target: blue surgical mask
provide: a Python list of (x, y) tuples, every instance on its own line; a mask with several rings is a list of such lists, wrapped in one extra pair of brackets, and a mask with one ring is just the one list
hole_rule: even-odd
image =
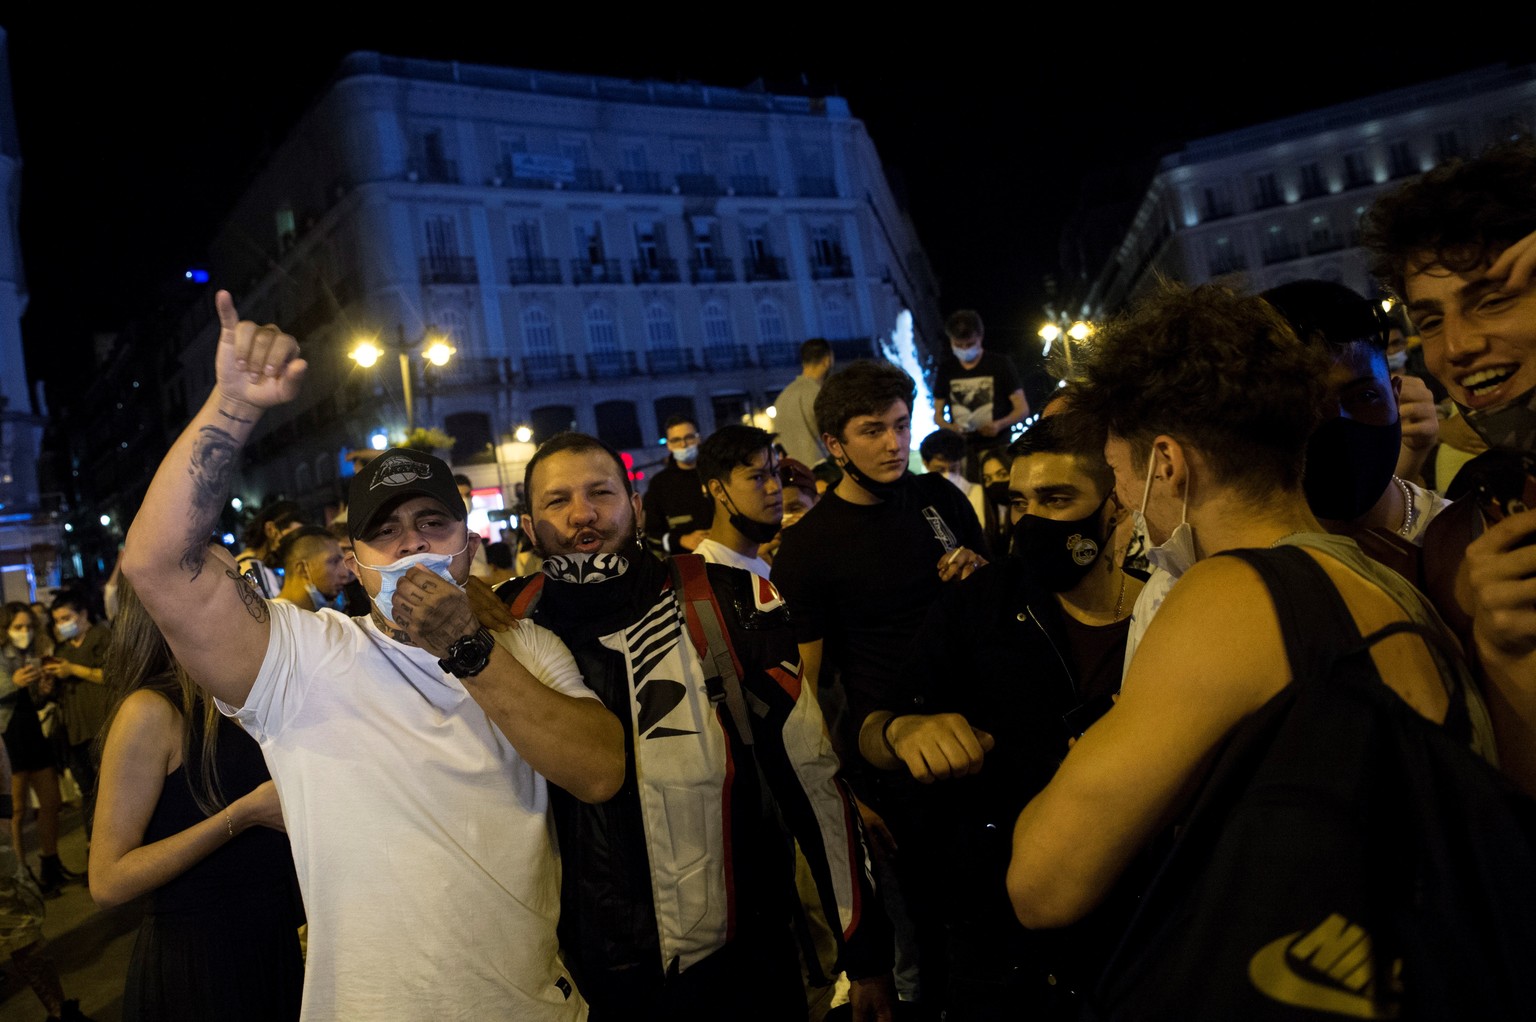
[(358, 559), (357, 563), (362, 567), (375, 571), (382, 577), (380, 590), (372, 599), (386, 621), (393, 623), (392, 599), (399, 580), (411, 567), (418, 565), (456, 586), (463, 587), (451, 576), (450, 568), (452, 560), (468, 547), (467, 541), (465, 547), (453, 554), (438, 554), (429, 552), (407, 555), (390, 564), (377, 566), (367, 564)]
[(79, 634), (80, 628), (80, 624), (77, 620), (62, 624), (58, 624), (55, 629), (57, 636), (62, 640), (67, 640), (72, 639)]
[(672, 451), (672, 456), (679, 464), (688, 465), (694, 464), (697, 459), (699, 451), (699, 446), (695, 444), (680, 449)]
[(963, 364), (973, 363), (978, 360), (981, 356), (983, 349), (982, 344), (978, 343), (971, 346), (965, 347), (952, 346), (952, 351), (956, 358)]
[(1144, 495), (1140, 510), (1133, 512), (1136, 528), (1141, 531), (1146, 543), (1146, 557), (1151, 566), (1161, 568), (1177, 579), (1199, 560), (1192, 527), (1187, 520), (1188, 484), (1186, 480), (1180, 524), (1163, 544), (1153, 545), (1145, 517), (1145, 509), (1148, 501), (1156, 456), (1155, 449), (1149, 459), (1144, 487)]

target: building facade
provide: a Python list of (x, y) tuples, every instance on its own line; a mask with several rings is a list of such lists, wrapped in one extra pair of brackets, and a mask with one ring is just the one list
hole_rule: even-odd
[(37, 587), (57, 584), (60, 570), (55, 557), (61, 521), (57, 501), (45, 502), (40, 494), (38, 465), (46, 419), (45, 410), (30, 388), (22, 339), (21, 320), (28, 298), (18, 230), (22, 161), (12, 99), (6, 33), (0, 27), (0, 594), (7, 600), (32, 600)]
[(1318, 278), (1341, 283), (1369, 297), (1380, 293), (1358, 241), (1359, 220), (1381, 192), (1450, 158), (1474, 155), (1490, 143), (1529, 134), (1536, 119), (1536, 65), (1488, 68), (1191, 142), (1162, 161), (1124, 238), (1090, 286), (1086, 307), (1096, 319), (1116, 312), (1160, 276), (1194, 284), (1220, 279), (1246, 290), (1259, 291), (1297, 279)]
[[(482, 486), (500, 486), (510, 504), (522, 474), (511, 435), (528, 426), (534, 443), (565, 427), (591, 432), (633, 456), (640, 471), (661, 459), (662, 423), (673, 414), (693, 415), (703, 431), (764, 409), (798, 370), (798, 345), (810, 335), (830, 338), (843, 357), (875, 354), (903, 310), (911, 310), (923, 343), (943, 344), (934, 281), (910, 222), (893, 197), (873, 144), (843, 100), (413, 60), (356, 52), (272, 156), (231, 213), (210, 252), (211, 285), (230, 288), (244, 317), (279, 323), (299, 336), (311, 369), (303, 398), (269, 417), (248, 452), (242, 490), (249, 503), (281, 493), (312, 505), (336, 500), (347, 452), (377, 432), (398, 443), (412, 426), (438, 428), (454, 440), (444, 454)], [(212, 299), (176, 341), (176, 365), (165, 382), (167, 415), (184, 416), (211, 384)], [(385, 355), (368, 370), (347, 356), (362, 339), (374, 342)], [(439, 338), (455, 349), (446, 366), (429, 366), (420, 355)]]

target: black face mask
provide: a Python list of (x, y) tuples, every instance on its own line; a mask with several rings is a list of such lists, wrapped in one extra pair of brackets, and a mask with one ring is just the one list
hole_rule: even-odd
[(869, 477), (848, 457), (839, 463), (842, 470), (871, 495), (882, 501), (900, 503), (905, 500), (915, 476), (904, 468), (902, 475), (892, 482), (879, 482)]
[(987, 501), (995, 505), (1005, 505), (1011, 503), (1010, 485), (1006, 480), (985, 484), (984, 491)]
[(1107, 498), (1086, 517), (1074, 520), (1055, 520), (1032, 515), (1024, 515), (1012, 528), (1010, 556), (1025, 565), (1031, 580), (1049, 591), (1062, 592), (1072, 588), (1084, 578), (1098, 559), (1104, 542), (1102, 513)]
[(1401, 420), (1385, 426), (1339, 417), (1328, 420), (1318, 427), (1308, 442), (1303, 487), (1311, 512), (1322, 520), (1351, 521), (1365, 514), (1374, 506), (1393, 477), (1401, 444)]

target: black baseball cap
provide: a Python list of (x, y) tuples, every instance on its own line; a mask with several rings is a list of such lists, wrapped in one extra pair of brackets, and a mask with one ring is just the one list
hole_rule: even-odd
[(404, 448), (391, 448), (376, 457), (357, 473), (350, 484), (347, 515), (349, 534), (354, 541), (361, 540), (376, 517), (408, 497), (425, 496), (437, 499), (456, 519), (463, 520), (468, 512), (447, 463), (429, 454)]

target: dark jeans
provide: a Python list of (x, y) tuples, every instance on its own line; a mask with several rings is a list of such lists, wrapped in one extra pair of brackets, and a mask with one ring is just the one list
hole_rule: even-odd
[(93, 742), (88, 741), (82, 743), (69, 745), (67, 766), (82, 794), (82, 814), (88, 842), (93, 832), (93, 821), (97, 790), (97, 767), (92, 751)]
[(609, 996), (593, 1002), (588, 1022), (802, 1022), (808, 1015), (798, 955), (788, 925), (772, 933), (733, 940), (729, 945), (684, 972), (669, 975), (660, 987), (643, 993), (608, 991)]

